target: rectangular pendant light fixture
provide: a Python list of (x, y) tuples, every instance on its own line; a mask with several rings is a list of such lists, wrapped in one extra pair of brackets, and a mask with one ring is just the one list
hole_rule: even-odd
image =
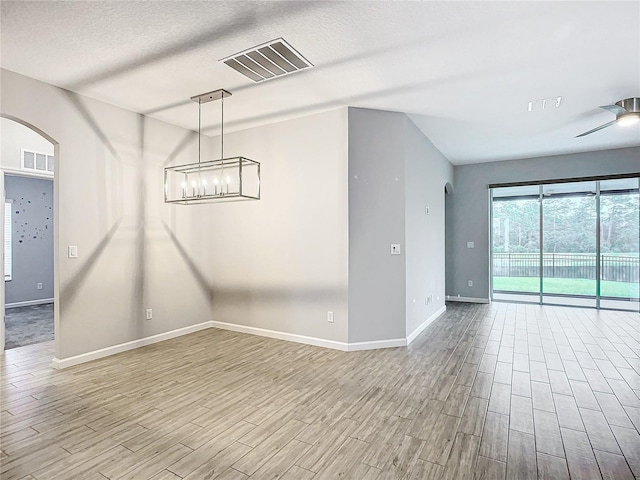
[[(167, 167), (164, 170), (164, 195), (165, 203), (182, 204), (213, 203), (260, 199), (260, 163), (242, 156), (224, 158), (224, 98), (231, 96), (230, 92), (220, 89), (190, 98), (199, 104), (198, 147), (198, 162)], [(201, 110), (202, 104), (221, 99), (221, 157), (217, 160), (201, 161)]]
[(220, 61), (249, 78), (256, 83), (290, 74), (314, 66), (310, 62), (282, 38), (279, 38), (271, 41), (243, 51), (220, 60)]

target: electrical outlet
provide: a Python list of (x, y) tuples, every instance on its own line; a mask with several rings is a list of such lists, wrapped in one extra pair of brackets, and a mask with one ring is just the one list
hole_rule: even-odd
[(473, 282), (472, 280), (468, 280), (468, 287), (473, 287)]
[(328, 311), (327, 314), (327, 321), (330, 323), (334, 323), (334, 312), (330, 311)]
[(35, 287), (39, 290), (42, 290), (43, 288), (43, 284), (39, 282), (37, 283), (37, 287)]
[(153, 313), (151, 308), (147, 308), (146, 311), (146, 320), (151, 320), (153, 317)]
[(474, 242), (467, 242), (467, 248), (469, 249), (473, 249), (474, 247)]

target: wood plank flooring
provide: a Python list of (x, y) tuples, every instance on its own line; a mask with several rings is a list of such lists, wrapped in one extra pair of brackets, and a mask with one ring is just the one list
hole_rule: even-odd
[(640, 479), (640, 317), (635, 313), (498, 303), (490, 305), (449, 304), (447, 313), (427, 328), (410, 347), (349, 353), (212, 329), (60, 371), (50, 368), (54, 345), (49, 343), (8, 350), (1, 359), (0, 476), (3, 480), (20, 479), (244, 480), (249, 479), (319, 480), (332, 479), (368, 480), (561, 479)]

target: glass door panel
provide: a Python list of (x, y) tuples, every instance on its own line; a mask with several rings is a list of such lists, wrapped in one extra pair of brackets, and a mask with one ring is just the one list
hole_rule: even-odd
[(596, 258), (596, 224), (597, 220), (596, 207), (596, 182), (575, 182), (571, 183), (543, 185), (543, 269), (542, 273), (543, 303), (596, 307)]
[(619, 179), (602, 181), (600, 185), (601, 257), (601, 270), (600, 307), (605, 308), (611, 308), (638, 311), (640, 303), (640, 263), (639, 258), (640, 244), (640, 196), (638, 192), (638, 179)]
[(493, 190), (492, 233), (492, 259), (493, 269), (492, 273), (493, 299), (500, 300), (524, 301), (538, 303), (540, 299), (540, 290), (539, 199), (539, 186), (534, 186), (498, 188)]

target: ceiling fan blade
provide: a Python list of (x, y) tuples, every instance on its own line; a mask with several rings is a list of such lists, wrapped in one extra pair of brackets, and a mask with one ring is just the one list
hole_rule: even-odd
[(601, 106), (599, 107), (617, 115), (624, 114), (622, 113), (627, 113), (626, 109), (618, 105), (604, 105), (606, 106)]
[(612, 121), (604, 124), (597, 127), (593, 129), (576, 136), (575, 138), (582, 137), (591, 134), (595, 132), (613, 125), (616, 123), (616, 119)]

